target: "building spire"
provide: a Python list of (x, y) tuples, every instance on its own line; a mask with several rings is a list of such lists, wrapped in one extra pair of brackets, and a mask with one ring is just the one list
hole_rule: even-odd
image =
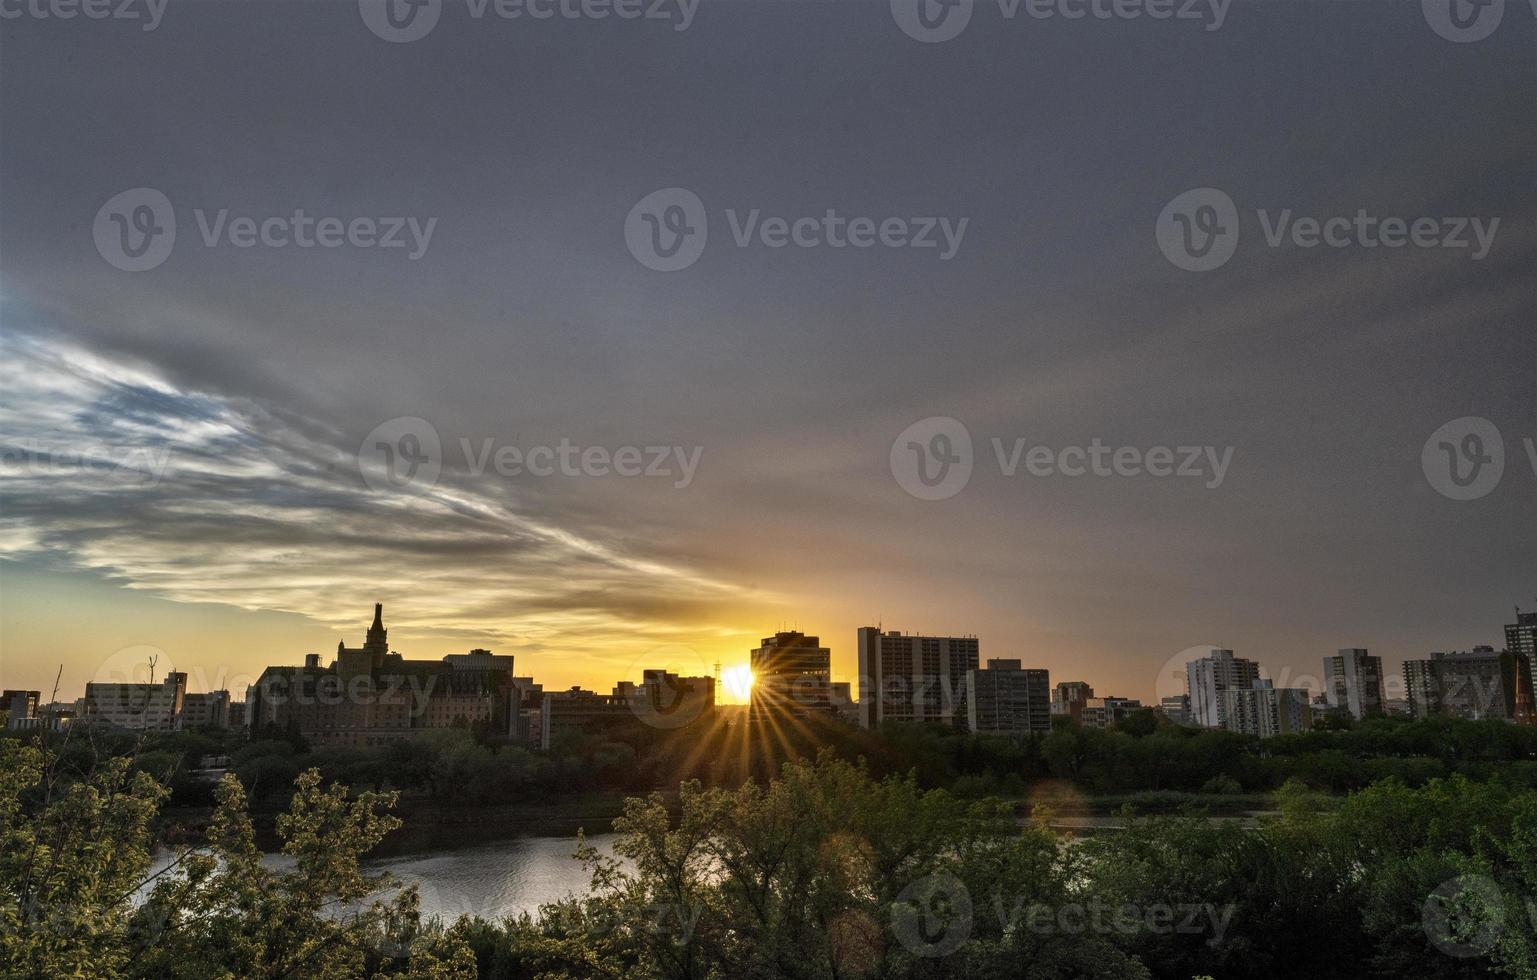
[(381, 666), (385, 655), (388, 651), (387, 632), (382, 622), (382, 603), (376, 603), (373, 621), (367, 632), (364, 647), (370, 654), (374, 666)]

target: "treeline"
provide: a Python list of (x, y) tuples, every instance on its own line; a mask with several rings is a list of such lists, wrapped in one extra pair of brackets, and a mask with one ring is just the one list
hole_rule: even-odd
[(35, 747), (0, 739), (0, 975), (10, 977), (184, 978), (285, 977), (529, 980), (843, 980), (936, 980), (949, 977), (1049, 980), (1221, 977), (1227, 980), (1401, 978), (1537, 977), (1537, 792), (1455, 776), (1411, 788), (1392, 778), (1334, 801), (1289, 784), (1278, 793), (1279, 815), (1259, 822), (1214, 822), (1200, 812), (1128, 821), (1126, 830), (1071, 842), (1041, 822), (1021, 825), (1005, 803), (967, 801), (902, 776), (883, 779), (830, 754), (786, 764), (774, 780), (727, 789), (684, 783), (674, 800), (658, 794), (628, 799), (612, 855), (581, 847), (592, 878), (589, 894), (544, 906), (536, 917), (423, 922), (414, 890), (360, 872), (358, 859), (394, 827), (393, 794), (351, 793), (306, 770), (276, 828), (291, 864), (275, 867), (259, 858), (242, 783), (231, 775), (218, 785), (216, 811), (200, 847), (182, 849), (168, 869), (151, 874), (151, 823), (167, 791), (118, 757), (73, 782), (58, 778), (57, 760)]
[(546, 752), (519, 745), (485, 729), (457, 728), (370, 748), (311, 746), (295, 732), (266, 729), (249, 738), (214, 732), (55, 738), (64, 771), (87, 771), (98, 756), (133, 755), (135, 767), (170, 787), (173, 806), (212, 806), (213, 785), (192, 775), (202, 756), (225, 755), (256, 807), (268, 809), (285, 805), (299, 772), (317, 768), (325, 779), (376, 791), (392, 790), (462, 806), (556, 799), (601, 791), (639, 792), (676, 788), (688, 779), (726, 788), (771, 778), (786, 761), (823, 752), (866, 766), (877, 777), (912, 774), (924, 789), (947, 789), (958, 796), (1024, 798), (1043, 780), (1058, 780), (1085, 794), (1182, 793), (1268, 793), (1293, 780), (1315, 791), (1341, 794), (1393, 776), (1408, 787), (1455, 775), (1537, 789), (1537, 729), (1495, 721), (1377, 718), (1355, 725), (1267, 739), (1170, 725), (1148, 712), (1111, 731), (1058, 724), (1049, 735), (1023, 738), (979, 737), (932, 725), (887, 725), (872, 732), (823, 719), (757, 731), (719, 719), (669, 731), (625, 724), (561, 740)]

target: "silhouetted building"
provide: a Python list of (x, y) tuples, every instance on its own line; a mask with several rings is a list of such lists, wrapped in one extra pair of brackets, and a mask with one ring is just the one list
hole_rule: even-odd
[(1191, 718), (1196, 725), (1209, 728), (1225, 728), (1225, 703), (1222, 692), (1231, 689), (1245, 691), (1251, 689), (1259, 676), (1257, 662), (1234, 656), (1233, 651), (1226, 649), (1214, 649), (1205, 656), (1189, 662), (1186, 666), (1186, 684)]
[(376, 604), (374, 618), (362, 647), (350, 648), (339, 642), (335, 659), (329, 667), (321, 667), (319, 654), (308, 654), (302, 667), (267, 667), (247, 696), (249, 725), (295, 726), (307, 740), (326, 744), (379, 745), (426, 731), (484, 723), (500, 728), (508, 724), (512, 687), (512, 658), (478, 650), (437, 660), (409, 660), (389, 650), (380, 604)]
[(569, 690), (544, 694), (538, 724), (539, 746), (546, 750), (568, 736), (608, 735), (629, 738), (649, 730), (674, 730), (698, 723), (708, 725), (715, 716), (715, 680), (708, 676), (683, 677), (661, 669), (645, 669), (640, 685), (628, 680), (619, 681), (608, 696), (574, 687)]
[(185, 730), (207, 727), (230, 728), (230, 693), (226, 690), (206, 693), (189, 693), (185, 695), (181, 712), (180, 727)]
[(967, 724), (966, 673), (979, 667), (979, 641), (976, 637), (936, 637), (885, 631), (873, 626), (858, 629), (858, 661), (860, 692), (861, 724), (869, 729), (887, 721), (912, 722), (937, 722), (963, 727)]
[(1162, 697), (1159, 709), (1172, 724), (1184, 726), (1193, 724), (1189, 707), (1190, 701), (1188, 695), (1182, 694)]
[(1404, 663), (1403, 673), (1411, 711), (1416, 718), (1444, 715), (1471, 720), (1500, 719), (1526, 725), (1537, 723), (1537, 713), (1534, 709), (1530, 664), (1525, 657), (1482, 646), (1462, 653), (1433, 652), (1428, 659), (1409, 660)]
[(1384, 700), (1382, 663), (1380, 657), (1371, 656), (1365, 648), (1342, 648), (1335, 655), (1323, 658), (1325, 693), (1330, 709), (1346, 711), (1357, 720), (1382, 713)]
[(0, 708), (7, 712), (6, 724), (8, 728), (17, 729), (29, 727), (37, 719), (41, 695), (40, 691), (7, 690), (0, 691)]
[(854, 700), (851, 683), (846, 681), (836, 681), (830, 683), (830, 703), (833, 714), (842, 720), (852, 725), (860, 725), (860, 716), (858, 703)]
[(974, 733), (1007, 735), (1050, 733), (1050, 677), (1046, 669), (1023, 669), (1019, 659), (990, 659), (985, 670), (969, 670), (966, 675), (966, 702), (968, 713), (968, 727)]
[(1053, 692), (1050, 709), (1052, 715), (1071, 718), (1074, 723), (1082, 723), (1081, 713), (1083, 708), (1094, 695), (1093, 688), (1085, 681), (1066, 681), (1057, 683)]
[(830, 650), (820, 645), (819, 638), (790, 630), (762, 639), (760, 647), (750, 652), (750, 668), (754, 677), (750, 698), (749, 720), (753, 722), (771, 722), (777, 717), (828, 715), (832, 710), (830, 688)]
[(542, 730), (542, 721), (544, 694), (543, 686), (535, 682), (532, 677), (513, 677), (508, 735), (512, 740), (536, 747), (543, 745)]
[(88, 682), (80, 706), (80, 722), (87, 725), (141, 731), (173, 731), (179, 728), (186, 691), (187, 675), (182, 672), (170, 672), (161, 683)]
[(1266, 738), (1305, 731), (1311, 729), (1313, 713), (1310, 691), (1302, 688), (1275, 688), (1268, 679), (1257, 679), (1249, 689), (1228, 688), (1221, 693), (1225, 703), (1223, 713), (1225, 730)]
[(1537, 612), (1524, 613), (1517, 609), (1517, 621), (1504, 627), (1507, 651), (1526, 660), (1528, 667), (1528, 674), (1537, 680)]
[(625, 685), (623, 681), (614, 694), (605, 695), (575, 687), (565, 691), (544, 693), (543, 699), (539, 746), (545, 750), (569, 736), (584, 736), (620, 728), (638, 726), (639, 722), (631, 703), (632, 693), (622, 691)]
[(1084, 728), (1112, 728), (1143, 707), (1142, 703), (1137, 699), (1108, 696), (1102, 698), (1094, 697), (1088, 698), (1080, 708), (1079, 721)]

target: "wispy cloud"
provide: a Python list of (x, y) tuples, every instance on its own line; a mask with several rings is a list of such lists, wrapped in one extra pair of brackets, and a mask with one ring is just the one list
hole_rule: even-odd
[(296, 418), (251, 399), (180, 389), (152, 368), (95, 354), (68, 339), (12, 330), (0, 337), (1, 555), (14, 558), (47, 554), (175, 601), (224, 603), (243, 608), (297, 612), (325, 624), (355, 631), (360, 611), (377, 598), (395, 600), (393, 626), (412, 634), (473, 637), (522, 647), (579, 649), (600, 655), (622, 632), (625, 643), (664, 642), (717, 625), (726, 610), (751, 599), (747, 591), (699, 569), (648, 554), (643, 544), (551, 520), (520, 506), (504, 487), (480, 486), (449, 472), (432, 490), (411, 494), (376, 490), (364, 483), (349, 437), (314, 419)]

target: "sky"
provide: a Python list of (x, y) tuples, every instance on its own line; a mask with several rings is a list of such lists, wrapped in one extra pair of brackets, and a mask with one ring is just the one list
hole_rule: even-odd
[(962, 2), (937, 28), (908, 0), (647, 0), (655, 18), (591, 17), (596, 10), (433, 0), (403, 29), (365, 2), (131, 2), (124, 18), (59, 18), (43, 0), (5, 0), (0, 38), (0, 685), (77, 696), (86, 681), (175, 666), (196, 689), (241, 688), (264, 667), (358, 643), (380, 601), (394, 650), (416, 658), (490, 647), (551, 688), (607, 688), (654, 665), (697, 673), (744, 662), (760, 638), (787, 627), (818, 635), (832, 649), (834, 678), (853, 678), (858, 626), (981, 637), (982, 658), (1013, 657), (1116, 696), (1154, 697), (1183, 651), (1215, 644), (1260, 661), (1276, 679), (1307, 683), (1337, 647), (1368, 647), (1389, 661), (1502, 641), (1501, 627), (1537, 590), (1537, 0), (1507, 0), (1473, 28), (1449, 26), (1440, 1), (1184, 3), (1188, 17), (1067, 16), (1079, 0)]

